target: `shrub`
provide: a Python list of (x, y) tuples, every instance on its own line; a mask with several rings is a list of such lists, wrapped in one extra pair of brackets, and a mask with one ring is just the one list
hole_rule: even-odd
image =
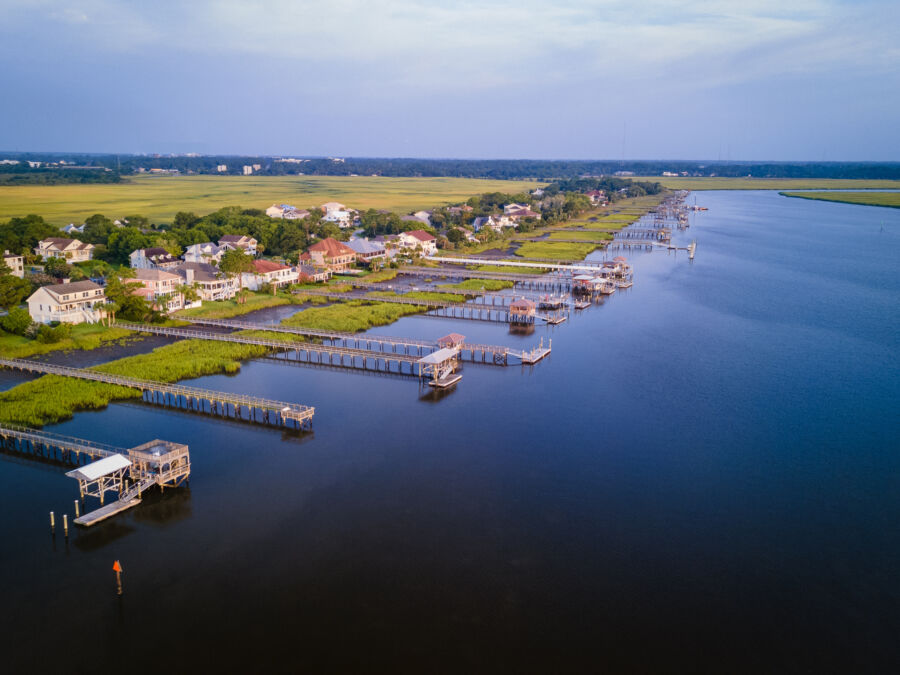
[(31, 325), (32, 320), (28, 311), (22, 308), (12, 308), (7, 315), (0, 318), (0, 327), (7, 332), (17, 335), (24, 335)]
[(62, 323), (54, 327), (49, 325), (42, 325), (38, 328), (37, 335), (37, 341), (44, 344), (51, 344), (59, 342), (67, 338), (71, 335), (71, 324)]

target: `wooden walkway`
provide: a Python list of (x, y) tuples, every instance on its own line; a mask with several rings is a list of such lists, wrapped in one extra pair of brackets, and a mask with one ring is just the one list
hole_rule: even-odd
[(0, 367), (101, 382), (140, 390), (144, 401), (170, 407), (254, 422), (297, 429), (310, 428), (315, 409), (309, 406), (272, 400), (239, 394), (235, 394), (108, 374), (93, 370), (54, 365), (22, 359), (0, 359)]
[(414, 267), (408, 266), (399, 268), (401, 274), (429, 277), (441, 277), (449, 279), (476, 279), (509, 281), (526, 288), (543, 289), (567, 288), (572, 284), (568, 275), (541, 274), (512, 273), (471, 270), (459, 266), (434, 268), (428, 267)]
[(3, 449), (24, 454), (34, 458), (60, 462), (78, 466), (116, 454), (127, 454), (127, 450), (113, 446), (45, 431), (39, 431), (18, 425), (4, 424), (0, 426), (0, 445)]
[(600, 263), (584, 261), (580, 262), (574, 261), (553, 261), (542, 259), (534, 259), (530, 258), (525, 261), (518, 261), (488, 258), (460, 257), (426, 256), (425, 259), (433, 262), (455, 264), (494, 265), (515, 268), (540, 268), (560, 272), (578, 273), (595, 271)]

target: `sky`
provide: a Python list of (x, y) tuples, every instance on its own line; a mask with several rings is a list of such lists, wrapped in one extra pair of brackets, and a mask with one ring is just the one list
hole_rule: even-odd
[(375, 0), (0, 0), (0, 149), (18, 151), (241, 154), (377, 157), (900, 161), (900, 2), (896, 0), (694, 0), (465, 1)]

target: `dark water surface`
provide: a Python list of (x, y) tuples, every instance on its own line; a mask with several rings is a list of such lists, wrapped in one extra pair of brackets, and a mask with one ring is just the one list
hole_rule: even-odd
[[(409, 317), (376, 332), (433, 338), (455, 329), (478, 341), (522, 347), (553, 336), (553, 357), (534, 368), (465, 365), (459, 388), (443, 397), (420, 391), (415, 380), (285, 365), (266, 360), (246, 363), (238, 377), (210, 376), (190, 383), (316, 405), (315, 432), (304, 437), (129, 403), (77, 416), (52, 430), (127, 446), (160, 437), (190, 444), (194, 472), (190, 489), (157, 496), (102, 526), (51, 539), (46, 513), (72, 513), (77, 487), (60, 468), (5, 455), (0, 460), (4, 663), (6, 672), (178, 671), (445, 672), (896, 672), (900, 662), (900, 454), (898, 413), (900, 325), (900, 212), (784, 198), (771, 191), (699, 193), (697, 201), (709, 207), (679, 239), (700, 242), (695, 263), (663, 251), (634, 255), (636, 286), (554, 328), (516, 337), (500, 324)], [(116, 598), (112, 562), (124, 566), (124, 597)], [(6, 373), (0, 379), (9, 385), (23, 377)]]

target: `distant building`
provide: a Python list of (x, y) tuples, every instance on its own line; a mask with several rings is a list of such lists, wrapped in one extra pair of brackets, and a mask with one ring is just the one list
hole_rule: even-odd
[(432, 224), (431, 221), (432, 212), (430, 211), (421, 210), (411, 214), (416, 218), (422, 223), (430, 226)]
[(262, 167), (261, 166), (260, 164), (253, 164), (252, 167), (254, 172), (256, 172), (260, 171)]
[(308, 251), (312, 262), (319, 267), (325, 267), (332, 271), (339, 271), (347, 269), (355, 262), (356, 256), (356, 252), (345, 244), (330, 237), (329, 237), (309, 246)]
[(24, 278), (24, 257), (21, 255), (11, 253), (9, 250), (5, 250), (3, 256), (3, 261), (10, 270), (10, 274), (19, 278)]
[(368, 240), (369, 239), (351, 239), (346, 245), (355, 251), (357, 261), (364, 264), (368, 265), (378, 260), (383, 260), (386, 256), (386, 248), (382, 243)]
[(254, 272), (242, 274), (243, 286), (253, 291), (257, 291), (267, 283), (275, 287), (282, 287), (297, 282), (298, 274), (296, 270), (286, 265), (267, 260), (253, 260)]
[(61, 322), (76, 324), (85, 322), (94, 323), (100, 321), (104, 315), (102, 307), (106, 302), (103, 288), (94, 282), (87, 280), (41, 287), (30, 296), (27, 301), (30, 315), (35, 322), (42, 323)]
[(243, 165), (242, 170), (243, 175), (252, 175), (252, 174), (254, 170), (252, 166), (248, 165)]
[(504, 206), (504, 213), (509, 214), (512, 212), (524, 210), (528, 210), (529, 206), (526, 204), (512, 203)]
[(77, 227), (74, 223), (70, 223), (62, 228), (63, 233), (68, 235), (79, 234), (83, 233), (85, 227), (85, 223)]
[(228, 249), (239, 249), (250, 255), (256, 256), (258, 243), (255, 238), (244, 235), (223, 235), (218, 242), (219, 246)]
[(132, 252), (129, 257), (129, 263), (131, 268), (136, 269), (165, 269), (177, 266), (181, 263), (179, 258), (172, 255), (162, 247), (154, 247), (153, 248), (139, 249)]
[(181, 258), (187, 263), (201, 263), (218, 265), (218, 264), (227, 248), (215, 244), (211, 242), (205, 242), (188, 246)]
[(344, 211), (347, 207), (343, 204), (336, 202), (327, 202), (320, 207), (326, 215), (327, 214), (332, 211)]
[(592, 205), (605, 205), (608, 201), (605, 192), (600, 190), (590, 190), (586, 192), (586, 194), (590, 200)]
[(436, 252), (436, 240), (434, 236), (423, 230), (415, 230), (401, 233), (400, 232), (399, 239), (402, 247), (415, 249), (420, 248), (425, 255), (434, 255)]
[(279, 218), (291, 220), (303, 219), (310, 215), (309, 210), (299, 209), (293, 205), (285, 204), (274, 204), (266, 209), (266, 215), (272, 218)]
[(623, 177), (628, 177), (633, 176), (635, 175), (633, 171), (617, 171), (613, 174), (616, 176)]
[(224, 173), (227, 172), (227, 165), (225, 164), (220, 164), (216, 166), (216, 171), (220, 173)]
[(71, 263), (86, 261), (92, 258), (94, 247), (93, 245), (84, 243), (76, 239), (58, 238), (52, 237), (40, 241), (34, 251), (36, 255), (44, 259), (55, 258), (61, 258)]

